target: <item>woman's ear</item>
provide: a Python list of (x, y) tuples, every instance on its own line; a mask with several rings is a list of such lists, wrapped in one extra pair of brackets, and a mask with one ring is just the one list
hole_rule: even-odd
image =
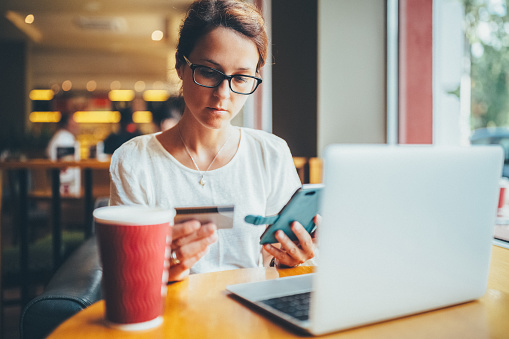
[(180, 65), (176, 66), (176, 70), (177, 74), (181, 81), (183, 78), (183, 68), (184, 68), (182, 64), (180, 62)]

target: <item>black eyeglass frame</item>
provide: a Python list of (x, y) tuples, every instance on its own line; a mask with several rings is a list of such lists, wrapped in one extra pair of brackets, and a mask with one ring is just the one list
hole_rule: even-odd
[[(193, 72), (193, 79), (194, 83), (200, 86), (207, 88), (215, 88), (219, 86), (225, 79), (228, 80), (229, 87), (232, 92), (243, 95), (249, 95), (255, 92), (258, 87), (263, 81), (261, 78), (254, 76), (240, 74), (232, 75), (228, 75), (214, 68), (202, 65), (194, 64), (188, 60), (187, 56), (182, 56), (190, 68)], [(195, 78), (195, 68), (202, 67), (217, 72), (223, 76), (223, 80), (219, 81), (217, 85), (213, 86), (208, 86), (198, 83)], [(239, 76), (251, 78), (257, 81), (252, 91), (248, 93), (243, 93), (235, 91), (232, 87), (231, 80)]]

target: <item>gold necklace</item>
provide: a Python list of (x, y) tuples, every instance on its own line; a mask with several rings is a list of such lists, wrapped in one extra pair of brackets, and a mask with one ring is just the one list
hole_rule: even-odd
[(182, 136), (180, 124), (178, 126), (178, 130), (180, 138), (183, 144), (188, 155), (192, 161), (198, 172), (200, 172), (201, 177), (199, 181), (199, 184), (203, 187), (206, 183), (206, 179), (205, 181), (204, 176), (206, 173), (210, 168), (231, 137), (233, 133), (231, 131), (228, 137), (225, 141), (224, 143), (218, 151), (213, 159), (210, 163), (206, 170), (203, 172), (200, 170), (197, 164), (191, 154)]

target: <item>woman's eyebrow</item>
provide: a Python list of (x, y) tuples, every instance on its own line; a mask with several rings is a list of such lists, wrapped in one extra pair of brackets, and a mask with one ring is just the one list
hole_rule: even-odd
[[(222, 66), (218, 63), (213, 60), (209, 59), (203, 59), (200, 61), (209, 63), (213, 65), (217, 68), (222, 68)], [(237, 70), (240, 71), (251, 71), (254, 69), (250, 67), (238, 67)]]

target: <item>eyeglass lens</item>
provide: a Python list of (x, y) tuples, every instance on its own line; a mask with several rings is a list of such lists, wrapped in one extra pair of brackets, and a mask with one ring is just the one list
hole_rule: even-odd
[[(194, 71), (194, 80), (200, 85), (208, 87), (215, 87), (219, 85), (226, 78), (225, 75), (218, 71), (208, 67), (204, 66), (197, 66)], [(250, 94), (256, 87), (258, 83), (256, 79), (249, 76), (241, 75), (234, 75), (229, 81), (231, 89), (235, 92), (246, 94)]]

